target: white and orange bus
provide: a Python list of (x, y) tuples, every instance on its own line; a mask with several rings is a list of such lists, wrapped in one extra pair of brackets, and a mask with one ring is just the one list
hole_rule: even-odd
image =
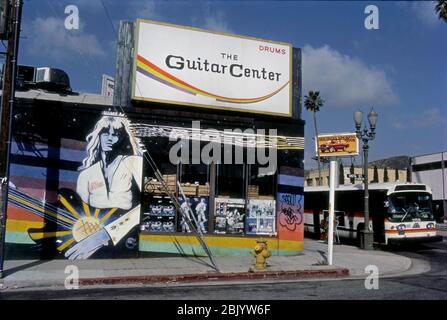
[[(432, 193), (430, 187), (424, 184), (392, 182), (388, 183), (369, 183), (369, 199), (370, 225), (374, 232), (374, 242), (384, 244), (394, 244), (412, 241), (425, 242), (442, 241), (442, 237), (436, 234), (436, 223), (432, 207)], [(364, 228), (364, 193), (363, 184), (356, 185), (341, 185), (336, 189), (335, 198), (335, 213), (338, 237), (358, 240), (359, 231)], [(305, 233), (312, 233), (319, 237), (323, 219), (327, 219), (328, 210), (329, 187), (323, 186), (319, 187), (305, 187), (304, 210)]]

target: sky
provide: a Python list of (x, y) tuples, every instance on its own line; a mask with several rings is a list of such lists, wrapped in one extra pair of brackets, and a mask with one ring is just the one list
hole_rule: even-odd
[[(414, 156), (447, 150), (447, 23), (438, 19), (434, 10), (435, 2), (427, 1), (374, 2), (364, 1), (193, 1), (92, 0), (24, 0), (22, 29), (18, 63), (40, 67), (48, 66), (63, 69), (69, 74), (73, 91), (100, 93), (102, 73), (114, 76), (117, 32), (120, 20), (132, 21), (141, 18), (290, 43), (303, 51), (303, 97), (310, 90), (318, 90), (325, 101), (323, 108), (317, 113), (318, 133), (354, 132), (353, 111), (362, 110), (365, 116), (373, 108), (379, 115), (376, 139), (370, 142), (369, 159), (375, 160), (402, 155)], [(305, 168), (315, 168), (314, 133), (312, 114), (303, 108), (303, 118), (305, 122)], [(79, 10), (80, 26), (78, 30), (68, 30), (64, 27), (65, 7), (74, 4)], [(379, 29), (365, 29), (365, 7), (372, 4), (378, 7)], [(361, 165), (361, 157), (354, 159), (355, 165)]]

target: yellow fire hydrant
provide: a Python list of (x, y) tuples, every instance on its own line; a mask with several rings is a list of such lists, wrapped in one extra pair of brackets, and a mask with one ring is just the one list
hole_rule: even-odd
[(257, 242), (257, 243), (254, 249), (251, 253), (255, 256), (256, 260), (255, 269), (260, 270), (264, 270), (266, 267), (266, 260), (271, 256), (271, 252), (272, 251), (268, 250), (267, 244), (267, 240), (261, 239), (255, 241)]

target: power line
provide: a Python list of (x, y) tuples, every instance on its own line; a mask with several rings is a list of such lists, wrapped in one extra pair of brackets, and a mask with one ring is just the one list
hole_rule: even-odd
[(112, 20), (108, 10), (103, 0), (100, 0), (101, 3), (105, 13), (108, 19), (108, 20), (110, 23), (115, 36), (116, 37), (118, 36), (117, 32), (113, 23), (113, 20)]

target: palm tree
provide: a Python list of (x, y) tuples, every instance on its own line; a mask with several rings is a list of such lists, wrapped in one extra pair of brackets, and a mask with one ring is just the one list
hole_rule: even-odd
[(385, 167), (384, 170), (384, 175), (383, 182), (389, 182), (389, 179), (387, 167)]
[(319, 184), (320, 186), (322, 182), (321, 179), (320, 156), (320, 151), (318, 141), (318, 132), (317, 127), (316, 114), (324, 104), (324, 100), (320, 97), (320, 95), (319, 91), (309, 91), (308, 95), (305, 98), (304, 104), (307, 110), (311, 112), (313, 112), (313, 117), (314, 125), (315, 137), (317, 145), (317, 156), (318, 164), (319, 180)]
[(435, 9), (438, 14), (439, 19), (441, 19), (447, 22), (447, 0), (438, 0), (438, 4), (436, 5)]

